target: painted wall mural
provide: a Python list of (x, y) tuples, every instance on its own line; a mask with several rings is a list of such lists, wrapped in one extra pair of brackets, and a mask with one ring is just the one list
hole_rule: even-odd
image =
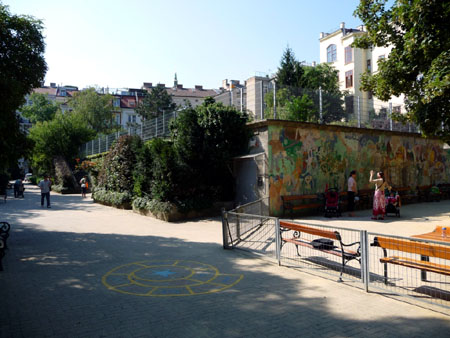
[(351, 170), (357, 170), (357, 183), (359, 189), (371, 188), (368, 181), (370, 170), (378, 171), (383, 170), (390, 185), (397, 187), (415, 187), (419, 185), (437, 184), (443, 182), (450, 182), (450, 153), (442, 148), (442, 144), (436, 140), (400, 135), (392, 135), (374, 132), (360, 133), (314, 128), (300, 128), (275, 125), (268, 125), (269, 171), (269, 189), (271, 214), (278, 215), (282, 212), (281, 195), (289, 195), (319, 193), (323, 193), (326, 187), (335, 187), (345, 192), (347, 179)]

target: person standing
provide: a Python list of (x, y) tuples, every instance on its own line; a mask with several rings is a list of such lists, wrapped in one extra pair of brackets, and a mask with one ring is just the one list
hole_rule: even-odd
[(357, 191), (356, 175), (356, 171), (352, 170), (348, 179), (348, 187), (347, 191), (348, 203), (348, 210), (350, 218), (355, 216), (354, 212), (355, 204), (355, 198)]
[(370, 176), (369, 183), (375, 183), (375, 191), (373, 201), (373, 214), (372, 219), (379, 219), (383, 220), (385, 213), (385, 188), (389, 187), (385, 181), (384, 174), (381, 170), (377, 174), (377, 178), (373, 179), (374, 170), (370, 170)]
[(47, 208), (51, 208), (50, 203), (50, 195), (51, 185), (52, 183), (48, 175), (45, 175), (43, 180), (40, 181), (38, 185), (41, 190), (41, 207), (45, 206), (44, 205), (44, 197), (46, 200), (47, 204)]
[(84, 198), (86, 197), (86, 193), (88, 185), (87, 178), (86, 174), (80, 181), (79, 184), (80, 182), (82, 197)]

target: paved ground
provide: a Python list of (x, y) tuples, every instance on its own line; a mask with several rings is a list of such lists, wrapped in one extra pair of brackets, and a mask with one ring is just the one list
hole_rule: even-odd
[[(450, 316), (376, 294), (274, 264), (236, 250), (222, 250), (220, 219), (175, 223), (167, 223), (125, 211), (94, 204), (81, 196), (52, 194), (52, 209), (41, 209), (37, 189), (28, 185), (24, 199), (9, 199), (6, 204), (0, 204), (0, 219), (10, 222), (12, 227), (8, 251), (4, 259), (4, 271), (0, 273), (0, 337), (256, 337), (449, 337)], [(450, 225), (450, 201), (403, 207), (401, 221), (371, 222), (367, 211), (358, 213), (360, 217), (335, 220), (312, 218), (307, 222), (338, 222), (342, 226), (402, 234), (428, 232), (440, 223)]]

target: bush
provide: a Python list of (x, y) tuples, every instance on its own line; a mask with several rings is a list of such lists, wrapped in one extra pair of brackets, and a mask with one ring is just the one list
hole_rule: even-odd
[(92, 199), (93, 197), (94, 202), (99, 202), (99, 203), (124, 209), (131, 209), (132, 196), (130, 192), (120, 192), (108, 191), (105, 189), (95, 189), (92, 194)]
[(117, 141), (106, 157), (98, 177), (98, 186), (109, 191), (122, 192), (127, 192), (131, 194), (133, 190), (133, 171), (136, 164), (136, 149), (141, 146), (141, 142), (138, 137), (126, 136), (122, 136)]
[(172, 203), (168, 202), (163, 202), (155, 200), (150, 199), (146, 197), (138, 197), (133, 200), (133, 201), (132, 205), (134, 209), (139, 210), (143, 210), (150, 211), (152, 214), (167, 213), (173, 210), (174, 206)]

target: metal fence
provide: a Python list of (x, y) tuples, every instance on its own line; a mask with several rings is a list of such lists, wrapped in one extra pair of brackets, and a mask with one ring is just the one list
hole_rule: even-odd
[[(349, 260), (343, 270), (342, 281), (356, 283), (367, 291), (380, 290), (385, 294), (393, 296), (408, 297), (408, 299), (437, 306), (447, 312), (450, 308), (450, 243), (440, 242), (404, 237), (373, 233), (365, 231), (338, 227), (301, 223), (312, 229), (339, 232), (343, 243), (349, 244), (357, 242), (356, 246), (349, 247), (358, 253), (358, 259)], [(257, 204), (262, 202), (258, 201), (222, 214), (223, 228), (223, 242), (224, 248), (236, 248), (256, 253), (267, 257), (281, 265), (302, 270), (306, 270), (310, 273), (321, 276), (331, 276), (339, 281), (342, 264), (342, 257), (330, 254), (327, 250), (319, 250), (306, 246), (297, 246), (290, 242), (282, 243), (281, 235), (285, 238), (295, 237), (294, 231), (280, 231), (280, 222), (278, 218), (266, 216), (261, 213), (249, 214), (249, 210), (258, 210)], [(394, 243), (387, 250), (376, 245), (381, 237)], [(303, 234), (302, 241), (312, 241), (319, 236)], [(425, 268), (420, 264), (427, 264)]]
[[(340, 125), (362, 128), (418, 133), (420, 131), (415, 124), (397, 122), (391, 118), (396, 113), (402, 114), (406, 112), (406, 108), (401, 98), (396, 98), (388, 102), (382, 101), (370, 96), (369, 93), (363, 97), (330, 93), (320, 89), (316, 90), (276, 85), (274, 81), (268, 78), (260, 78), (254, 85), (246, 87), (244, 96), (246, 103), (245, 107), (255, 120), (271, 119), (292, 120), (325, 124)], [(230, 97), (239, 95), (242, 88), (235, 88), (230, 91)], [(224, 100), (224, 104), (232, 105), (239, 109), (238, 105)]]
[(169, 124), (172, 119), (176, 118), (178, 112), (171, 112), (169, 113), (163, 113), (162, 115), (146, 120), (140, 125), (130, 125), (126, 130), (122, 130), (112, 134), (102, 135), (96, 139), (88, 142), (83, 145), (80, 150), (81, 156), (86, 156), (93, 155), (108, 151), (116, 140), (123, 135), (136, 135), (141, 137), (143, 141), (146, 141), (158, 137), (168, 137), (170, 134)]

